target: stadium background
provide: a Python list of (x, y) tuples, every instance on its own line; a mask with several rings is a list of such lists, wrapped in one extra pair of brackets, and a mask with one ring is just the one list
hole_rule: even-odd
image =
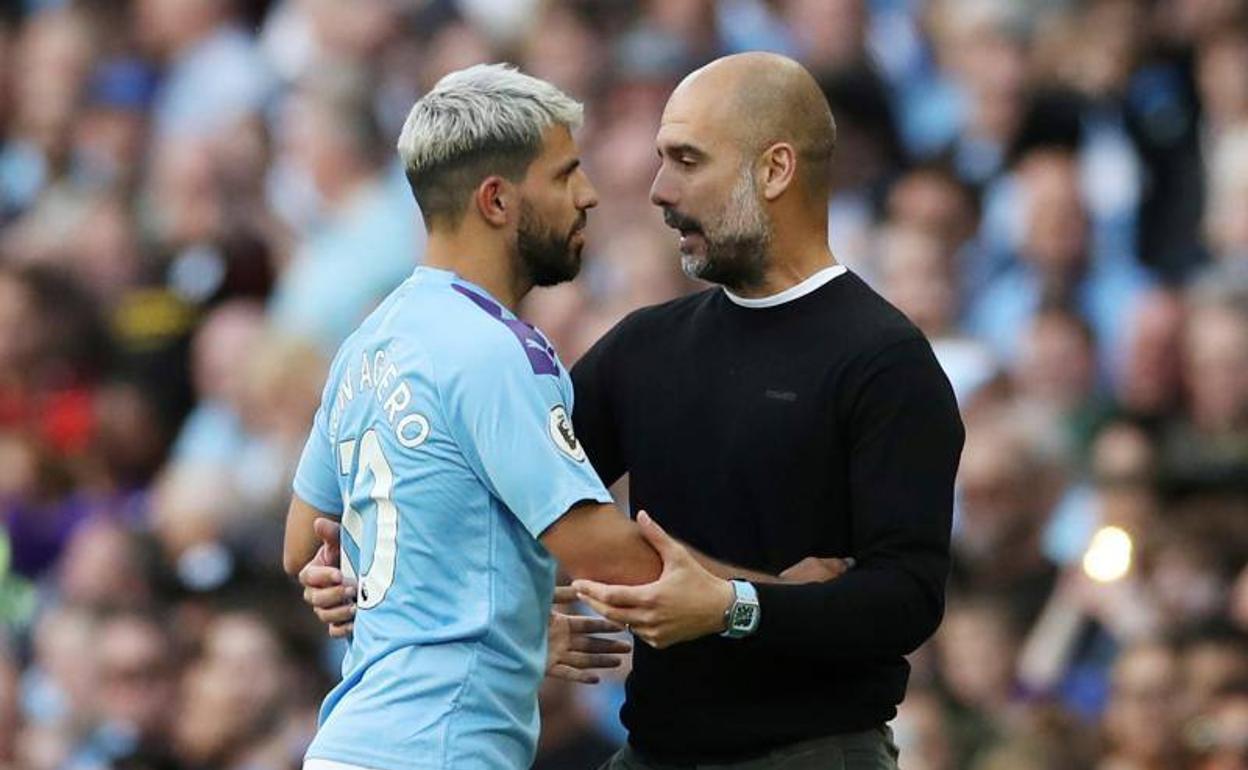
[[(324, 637), (277, 566), (289, 480), (334, 346), (421, 255), (421, 226), (391, 149), (409, 105), (443, 73), (478, 61), (511, 60), (587, 102), (583, 158), (603, 202), (592, 216), (584, 272), (574, 284), (533, 292), (523, 314), (547, 332), (569, 364), (628, 310), (697, 289), (680, 274), (673, 236), (647, 198), (657, 120), (670, 87), (694, 66), (724, 52), (763, 48), (793, 54), (819, 76), (841, 127), (831, 218), (833, 251), (925, 329), (955, 386), (969, 431), (960, 477), (950, 601), (943, 629), (913, 657), (912, 687), (894, 726), (905, 770), (1201, 770), (1248, 768), (1248, 274), (1248, 18), (1243, 0), (459, 0), (74, 0), (5, 0), (0, 28), (0, 520), (0, 768), (296, 768), (340, 650)], [(582, 768), (618, 742), (619, 681), (588, 689), (547, 683), (540, 768)]]

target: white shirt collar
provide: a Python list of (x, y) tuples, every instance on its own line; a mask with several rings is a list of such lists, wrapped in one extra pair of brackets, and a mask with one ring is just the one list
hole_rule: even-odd
[(725, 288), (723, 293), (734, 303), (745, 308), (765, 308), (777, 306), (797, 299), (813, 292), (837, 277), (847, 272), (847, 268), (840, 263), (820, 270), (799, 283), (773, 295), (757, 298), (747, 298), (736, 295)]

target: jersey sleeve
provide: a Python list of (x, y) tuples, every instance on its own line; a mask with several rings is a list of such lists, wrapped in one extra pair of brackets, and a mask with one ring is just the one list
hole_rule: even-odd
[(450, 371), (439, 371), (439, 389), (453, 433), (466, 459), (486, 486), (514, 514), (535, 539), (574, 505), (582, 501), (612, 502), (572, 429), (572, 389), (570, 380), (551, 356), (550, 368), (534, 365), (532, 356), (514, 339), (501, 336), (467, 352), (453, 363)]
[(341, 515), (342, 503), (328, 422), (327, 412), (332, 401), (325, 397), (315, 415), (310, 433), (306, 442), (294, 477), (293, 486), (295, 494), (321, 512), (335, 516)]

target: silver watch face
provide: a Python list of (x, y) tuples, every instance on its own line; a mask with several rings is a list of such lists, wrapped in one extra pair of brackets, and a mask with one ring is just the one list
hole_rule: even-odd
[(749, 629), (753, 624), (757, 609), (757, 607), (751, 604), (738, 603), (733, 610), (731, 623), (731, 627), (735, 629)]

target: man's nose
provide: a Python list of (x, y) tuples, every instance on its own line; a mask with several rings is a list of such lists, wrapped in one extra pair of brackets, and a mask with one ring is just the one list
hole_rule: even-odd
[(598, 194), (592, 184), (584, 174), (581, 174), (582, 184), (578, 192), (576, 205), (578, 209), (585, 210), (596, 207), (599, 202)]
[(661, 166), (657, 172), (650, 189), (650, 199), (653, 204), (660, 207), (674, 207), (678, 201), (675, 189), (665, 168)]

